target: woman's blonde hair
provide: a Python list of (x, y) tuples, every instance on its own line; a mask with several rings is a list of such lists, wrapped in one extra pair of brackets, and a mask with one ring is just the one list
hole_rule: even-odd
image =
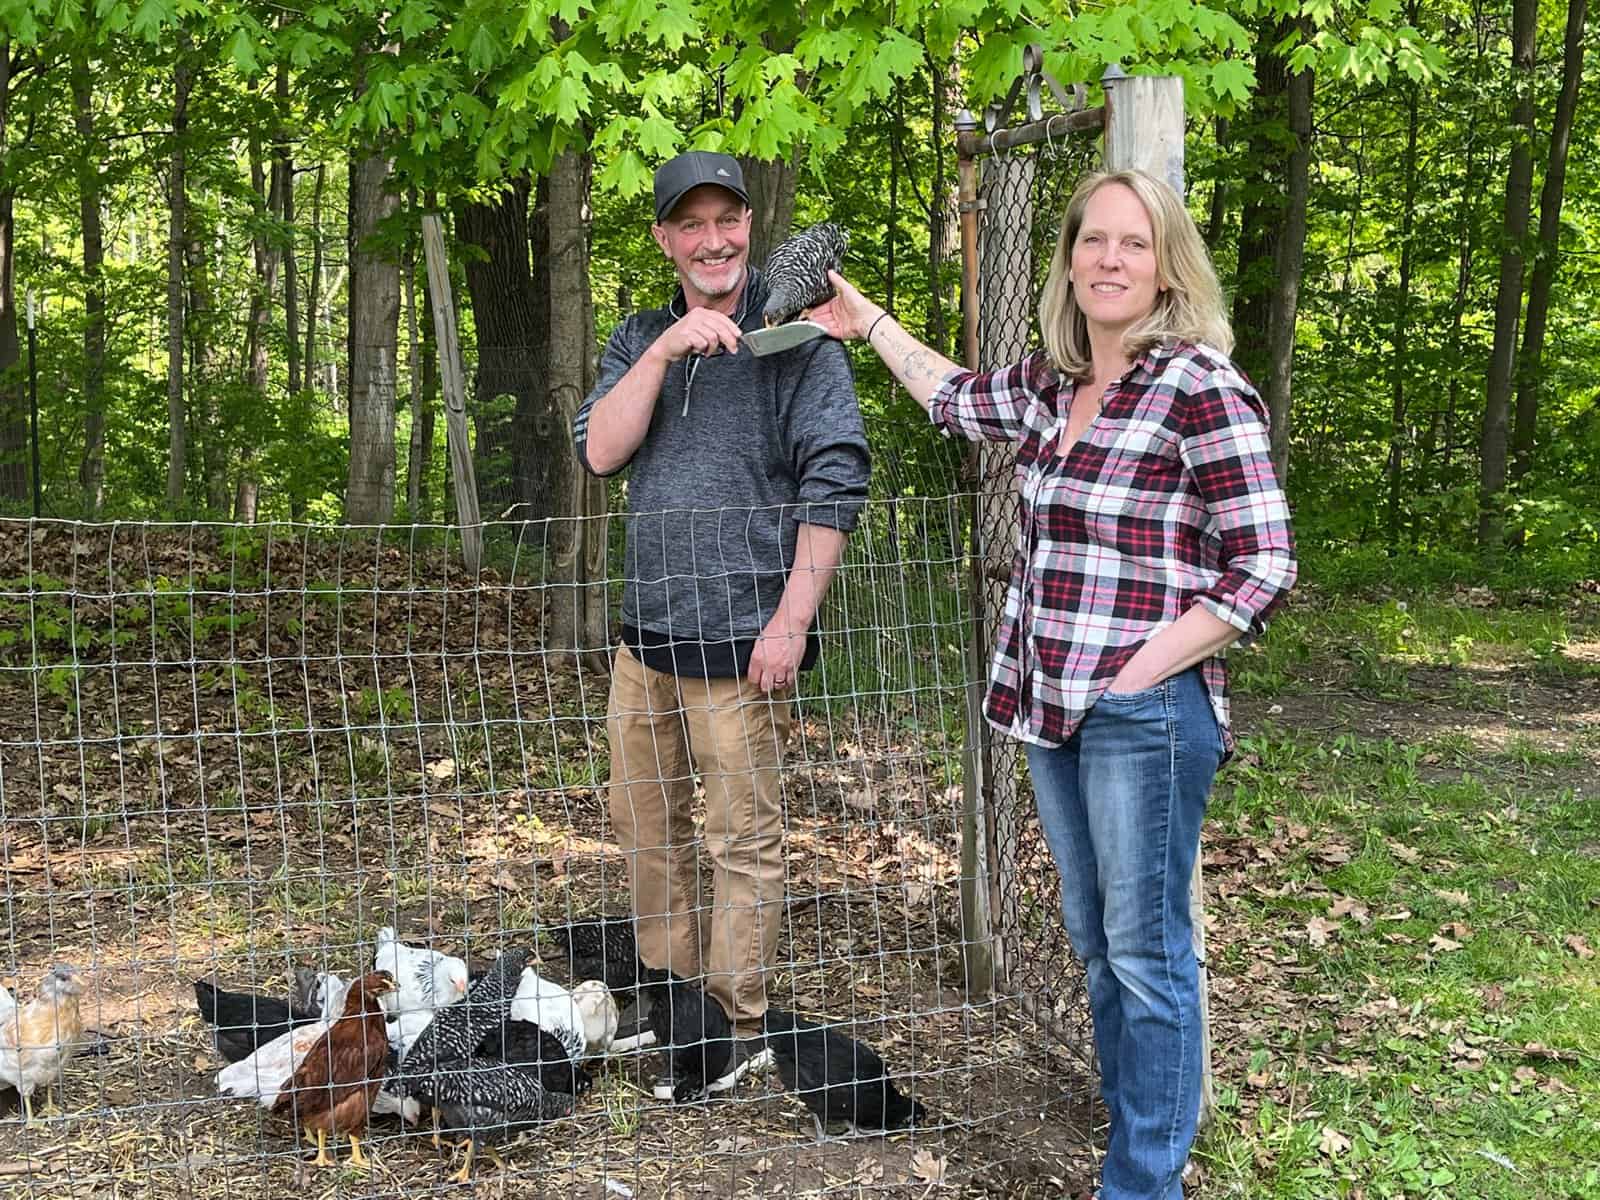
[(1093, 173), (1081, 181), (1068, 203), (1040, 302), (1039, 320), (1046, 349), (1056, 369), (1073, 378), (1089, 378), (1092, 373), (1092, 358), (1085, 316), (1077, 304), (1069, 278), (1073, 246), (1084, 219), (1090, 197), (1107, 185), (1120, 184), (1135, 192), (1150, 219), (1159, 290), (1152, 312), (1125, 331), (1124, 348), (1133, 357), (1159, 344), (1177, 342), (1207, 345), (1226, 354), (1232, 352), (1233, 336), (1214, 268), (1196, 225), (1177, 194), (1166, 183), (1139, 169)]

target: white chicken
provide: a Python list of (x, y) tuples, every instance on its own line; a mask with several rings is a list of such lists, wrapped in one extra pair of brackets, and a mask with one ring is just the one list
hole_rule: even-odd
[(397, 990), (383, 998), (384, 1007), (391, 1015), (412, 1012), (430, 1012), (443, 1005), (456, 1002), (466, 996), (469, 980), (467, 965), (463, 960), (432, 949), (413, 947), (400, 942), (396, 928), (384, 927), (377, 931), (373, 971), (387, 971), (398, 984)]
[(603, 981), (591, 979), (579, 983), (572, 991), (573, 1001), (582, 1015), (587, 1050), (590, 1055), (603, 1055), (608, 1052), (617, 1031), (620, 1017), (618, 1006), (610, 990)]
[(215, 1078), (219, 1095), (256, 1099), (262, 1108), (270, 1110), (310, 1049), (325, 1036), (332, 1024), (332, 1020), (326, 1019), (299, 1026), (260, 1047), (252, 1054), (222, 1069)]
[(558, 1039), (575, 1065), (588, 1054), (605, 1052), (617, 1030), (618, 1014), (616, 1005), (604, 983), (593, 980), (580, 983), (574, 991), (539, 975), (533, 967), (525, 967), (511, 1009), (511, 1019), (531, 1022)]
[(26, 1123), (35, 1124), (31, 1101), (34, 1092), (41, 1084), (47, 1088), (74, 1052), (82, 1031), (79, 1001), (84, 989), (81, 975), (75, 967), (63, 964), (54, 967), (41, 980), (36, 999), (19, 1006), (9, 992), (0, 986), (0, 1081), (18, 1090)]

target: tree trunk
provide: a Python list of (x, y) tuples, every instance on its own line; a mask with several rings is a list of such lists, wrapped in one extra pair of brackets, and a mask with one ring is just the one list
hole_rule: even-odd
[(477, 365), (472, 388), (473, 417), (477, 433), (475, 461), (480, 496), (491, 497), (502, 511), (514, 503), (521, 519), (535, 520), (566, 510), (552, 490), (551, 466), (570, 450), (570, 426), (564, 422), (549, 383), (549, 292), (534, 287), (529, 248), (542, 256), (545, 248), (531, 240), (529, 209), (534, 183), (525, 173), (492, 201), (457, 204), (456, 233), (461, 245), (475, 247), (479, 253), (466, 255), (465, 280), (477, 332)]
[[(245, 384), (254, 394), (254, 404), (266, 406), (269, 356), (267, 346), (272, 297), (276, 289), (282, 247), (276, 235), (268, 226), (268, 221), (277, 217), (282, 205), (281, 178), (275, 158), (269, 171), (262, 157), (260, 138), (252, 132), (248, 140), (249, 164), (253, 197), (259, 200), (257, 231), (252, 239), (253, 274), (246, 331)], [(259, 480), (253, 468), (254, 448), (252, 437), (241, 438), (239, 470), (233, 505), (233, 520), (238, 523), (255, 523), (259, 493)]]
[[(419, 515), (420, 483), (424, 468), (423, 460), (424, 450), (421, 410), (422, 379), (420, 369), (422, 348), (420, 342), (418, 313), (416, 299), (416, 241), (409, 238), (402, 276), (404, 289), (403, 300), (406, 323), (408, 358), (408, 395), (411, 423), (408, 443), (406, 495), (408, 520), (415, 525), (424, 519)], [(409, 209), (414, 213), (418, 211), (414, 190), (410, 195)]]
[[(587, 301), (585, 228), (582, 215), (584, 170), (583, 155), (570, 150), (557, 158), (549, 173), (548, 234), (550, 285), (549, 328), (549, 385), (564, 428), (569, 428), (583, 397), (589, 348), (585, 343), (584, 305)], [(547, 577), (552, 584), (546, 642), (547, 649), (577, 653), (587, 648), (584, 641), (589, 625), (584, 569), (584, 533), (588, 499), (584, 476), (568, 439), (563, 452), (553, 459), (550, 472), (553, 507), (548, 536)]]
[(273, 170), (279, 202), (275, 216), (281, 223), (287, 375), (288, 390), (291, 396), (299, 393), (302, 387), (297, 268), (295, 238), (294, 165), (288, 132), (289, 118), (289, 82), (286, 64), (279, 63), (275, 84), (278, 126), (274, 137)]
[(207, 249), (218, 249), (214, 228), (199, 225), (204, 211), (188, 205), (186, 209), (186, 265), (187, 301), (184, 324), (188, 341), (189, 419), (190, 441), (200, 463), (207, 513), (222, 514), (229, 503), (225, 433), (220, 402), (220, 369), (217, 357), (219, 319), (215, 302), (215, 290), (222, 265), (209, 258)]
[(744, 157), (740, 160), (753, 212), (749, 256), (749, 262), (759, 268), (764, 265), (772, 249), (790, 235), (794, 215), (798, 156), (797, 150), (793, 159), (767, 161)]
[(1539, 233), (1530, 284), (1522, 348), (1518, 370), (1513, 447), (1512, 479), (1522, 479), (1531, 467), (1535, 445), (1542, 371), (1542, 360), (1550, 297), (1558, 262), (1560, 224), (1567, 159), (1579, 90), (1587, 0), (1569, 0), (1563, 55), (1562, 80), (1553, 122), (1549, 158), (1541, 193)]
[(1288, 77), (1284, 58), (1272, 49), (1290, 32), (1290, 21), (1263, 22), (1257, 32), (1256, 87), (1251, 106), (1244, 176), (1249, 179), (1241, 214), (1232, 319), (1236, 342), (1233, 358), (1242, 371), (1259, 386), (1263, 385), (1270, 367), (1270, 329), (1286, 188), (1280, 167), (1292, 149), (1286, 145)]
[(10, 501), (20, 506), (31, 503), (28, 463), (29, 432), (27, 403), (17, 368), (20, 357), (14, 289), (14, 181), (4, 151), (8, 148), (11, 52), (10, 40), (0, 36), (0, 501)]
[(180, 32), (180, 53), (174, 68), (173, 134), (168, 177), (169, 220), (167, 274), (167, 333), (168, 355), (167, 390), (169, 426), (169, 456), (165, 505), (170, 513), (177, 516), (183, 504), (186, 490), (187, 420), (184, 389), (185, 349), (184, 263), (187, 220), (186, 169), (187, 107), (194, 74), (186, 61), (187, 35)]
[[(1288, 77), (1286, 91), (1289, 131), (1294, 141), (1285, 166), (1286, 186), (1276, 258), (1276, 276), (1268, 322), (1267, 368), (1264, 395), (1270, 419), (1271, 456), (1280, 481), (1288, 481), (1292, 402), (1292, 377), (1300, 284), (1303, 274), (1312, 129), (1313, 72), (1309, 69)], [(1311, 35), (1310, 22), (1302, 19), (1304, 37)]]
[(309, 389), (316, 389), (316, 347), (318, 316), (320, 310), (323, 267), (322, 216), (322, 201), (326, 171), (325, 164), (318, 162), (313, 187), (311, 228), (312, 260), (308, 282), (305, 343), (303, 362), (305, 386)]
[(1513, 0), (1512, 85), (1516, 98), (1512, 110), (1512, 145), (1507, 170), (1499, 279), (1495, 309), (1495, 322), (1480, 443), (1479, 550), (1494, 558), (1502, 551), (1504, 493), (1507, 459), (1507, 422), (1523, 288), (1525, 243), (1529, 225), (1532, 184), (1532, 142), (1534, 135), (1534, 58), (1537, 23), (1537, 0)]
[[(1208, 212), (1208, 219), (1203, 235), (1208, 249), (1215, 255), (1226, 223), (1228, 192), (1226, 174), (1219, 168), (1214, 177)], [(1219, 158), (1226, 154), (1229, 136), (1229, 119), (1220, 115), (1214, 118), (1215, 142)]]
[(399, 267), (389, 254), (371, 242), (380, 222), (395, 211), (398, 199), (389, 189), (391, 162), (384, 154), (356, 152), (350, 161), (348, 257), (348, 377), (346, 383), (350, 433), (350, 457), (345, 509), (348, 524), (386, 524), (393, 517), (395, 474), (395, 384), (400, 290)]
[[(1406, 85), (1407, 142), (1403, 167), (1403, 184), (1398, 292), (1396, 302), (1391, 364), (1391, 421), (1389, 453), (1386, 470), (1388, 488), (1386, 526), (1386, 539), (1392, 554), (1399, 546), (1407, 419), (1406, 378), (1409, 371), (1408, 325), (1410, 309), (1417, 150), (1419, 133), (1419, 88), (1412, 82)], [(1410, 20), (1415, 26), (1416, 6), (1413, 1)]]
[(106, 313), (101, 185), (94, 125), (92, 84), (87, 55), (81, 52), (74, 55), (71, 67), (74, 125), (78, 148), (77, 170), (84, 273), (83, 394), (84, 406), (84, 443), (79, 471), (83, 513), (88, 520), (97, 520), (103, 512), (105, 468), (104, 449), (105, 405), (104, 397)]

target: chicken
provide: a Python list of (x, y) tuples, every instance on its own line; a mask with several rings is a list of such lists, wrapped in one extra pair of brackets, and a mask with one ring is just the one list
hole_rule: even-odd
[(583, 1009), (574, 999), (573, 993), (563, 986), (541, 976), (530, 966), (523, 970), (509, 1014), (513, 1019), (530, 1022), (560, 1040), (573, 1064), (579, 1064), (588, 1052), (587, 1020)]
[(590, 979), (579, 983), (571, 992), (573, 1003), (581, 1015), (587, 1054), (602, 1055), (607, 1052), (618, 1029), (619, 1015), (617, 1004), (610, 991), (601, 980)]
[(249, 993), (227, 991), (208, 981), (194, 980), (193, 985), (197, 1007), (203, 1020), (215, 1027), (214, 1040), (219, 1053), (228, 1063), (236, 1063), (295, 1027), (317, 1021), (321, 1015), (319, 1008), (297, 1006), (294, 1000), (285, 1000)]
[[(523, 1128), (570, 1114), (574, 1107), (574, 1095), (545, 1089), (538, 1070), (497, 1060), (473, 1056), (446, 1064), (423, 1082), (422, 1098), (433, 1106), (445, 1131), (466, 1133), (466, 1160), (454, 1180), (465, 1183), (470, 1179), (475, 1156), (485, 1142), (501, 1139)], [(492, 1148), (487, 1148), (488, 1155), (503, 1167)]]
[(388, 972), (397, 983), (397, 990), (384, 1004), (390, 1014), (410, 1011), (433, 1010), (461, 999), (468, 991), (469, 979), (466, 963), (461, 959), (430, 949), (408, 946), (399, 941), (397, 931), (392, 927), (383, 927), (377, 933), (373, 971)]
[(785, 1086), (796, 1093), (813, 1115), (819, 1141), (825, 1140), (825, 1125), (831, 1121), (848, 1122), (852, 1127), (888, 1130), (927, 1122), (928, 1113), (922, 1103), (899, 1092), (890, 1078), (883, 1060), (872, 1048), (833, 1029), (777, 1009), (768, 1009), (764, 1019), (765, 1037)]
[(479, 1057), (499, 1060), (517, 1066), (534, 1068), (546, 1092), (558, 1092), (576, 1096), (584, 1094), (592, 1087), (593, 1081), (588, 1071), (572, 1062), (560, 1040), (531, 1022), (509, 1019), (499, 1030), (493, 1031), (476, 1050)]
[(351, 988), (339, 976), (329, 973), (323, 975), (304, 999), (295, 1001), (313, 1006), (323, 1015), (320, 1020), (297, 1026), (260, 1046), (252, 1053), (220, 1071), (216, 1078), (218, 1094), (240, 1098), (255, 1098), (263, 1108), (271, 1109), (283, 1089), (310, 1049), (327, 1031), (335, 1017), (342, 1011)]
[(47, 1090), (78, 1046), (83, 1029), (78, 1001), (84, 990), (81, 973), (71, 965), (61, 964), (52, 968), (41, 980), (36, 999), (19, 1006), (6, 989), (0, 989), (0, 1082), (17, 1089), (26, 1123), (36, 1124), (31, 1103), (34, 1091), (43, 1084)]
[(351, 1144), (350, 1162), (358, 1167), (370, 1165), (361, 1152), (357, 1131), (366, 1128), (373, 1100), (383, 1081), (388, 1062), (389, 1048), (381, 999), (398, 986), (387, 972), (373, 972), (357, 980), (350, 990), (342, 1014), (310, 1048), (271, 1108), (276, 1113), (290, 1113), (298, 1127), (316, 1133), (318, 1152), (314, 1166), (336, 1166), (326, 1147), (328, 1135), (346, 1134)]
[(633, 994), (642, 979), (665, 978), (665, 972), (653, 972), (638, 958), (633, 917), (613, 917), (580, 921), (561, 926), (545, 927), (543, 934), (562, 948), (567, 960), (570, 976), (574, 980), (600, 979), (613, 993), (617, 993), (624, 1008), (634, 1000)]
[(413, 1076), (431, 1071), (436, 1063), (453, 1061), (471, 1057), (486, 1040), (499, 1033), (510, 1018), (528, 956), (525, 950), (509, 949), (500, 954), (491, 968), (468, 992), (464, 1003), (440, 1008), (409, 1049), (403, 1061), (402, 1081), (408, 1083)]
[(834, 292), (827, 272), (842, 270), (843, 257), (848, 247), (848, 235), (836, 225), (824, 222), (812, 226), (785, 240), (771, 252), (765, 268), (768, 296), (763, 312), (764, 324), (769, 327), (793, 320), (804, 311), (826, 301)]
[(646, 984), (645, 992), (650, 1004), (647, 1023), (655, 1035), (656, 1043), (670, 1054), (674, 1102), (681, 1102), (701, 1098), (707, 1093), (710, 1083), (726, 1073), (734, 1048), (733, 1030), (728, 1017), (716, 1000), (694, 985), (673, 977), (667, 982)]

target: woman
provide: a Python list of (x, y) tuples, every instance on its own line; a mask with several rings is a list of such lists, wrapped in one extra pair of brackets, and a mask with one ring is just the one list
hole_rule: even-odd
[(1078, 187), (1067, 209), (1039, 308), (1045, 348), (1010, 366), (983, 374), (965, 371), (925, 346), (837, 275), (835, 297), (811, 315), (838, 338), (865, 338), (941, 429), (967, 437), (1019, 442), (1020, 540), (984, 709), (992, 726), (1025, 742), (1041, 824), (1061, 875), (1068, 938), (1085, 964), (1110, 1132), (1101, 1185), (1103, 1200), (1181, 1200), (1181, 1177), (1194, 1136), (1201, 1086), (1201, 1019), (1187, 895), (1207, 798), (1216, 769), (1232, 746), (1223, 650), (1258, 634), (1297, 576), (1288, 510), (1270, 462), (1266, 415), (1258, 395), (1226, 357), (1233, 344), (1215, 274), (1191, 217), (1168, 185), (1140, 171), (1093, 175)]

